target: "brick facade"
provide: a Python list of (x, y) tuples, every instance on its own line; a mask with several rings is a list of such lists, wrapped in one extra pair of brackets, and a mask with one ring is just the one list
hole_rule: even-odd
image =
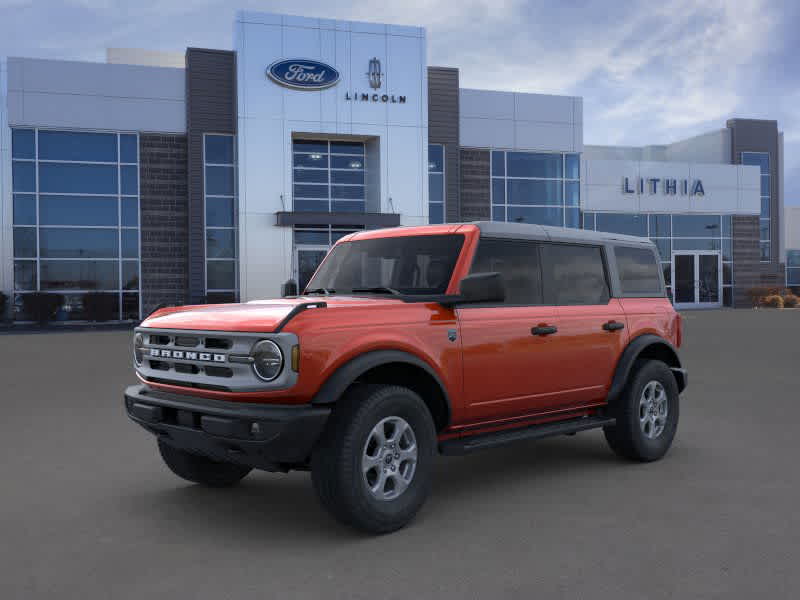
[(188, 203), (187, 180), (187, 141), (185, 135), (154, 134), (140, 134), (140, 185), (142, 301), (142, 317), (146, 316), (160, 304), (180, 305), (187, 303), (188, 281)]
[(460, 169), (461, 181), (460, 190), (461, 210), (460, 221), (465, 222), (483, 220), (491, 220), (490, 179), (490, 154), (489, 150), (464, 149), (460, 150)]

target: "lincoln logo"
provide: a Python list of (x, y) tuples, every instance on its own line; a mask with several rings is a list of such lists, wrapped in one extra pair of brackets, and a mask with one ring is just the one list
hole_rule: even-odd
[(340, 74), (334, 67), (318, 61), (302, 59), (288, 59), (274, 62), (268, 67), (267, 72), (268, 77), (278, 84), (294, 89), (311, 90), (320, 90), (336, 85), (340, 78)]
[(374, 89), (379, 89), (381, 86), (381, 80), (382, 78), (381, 65), (379, 60), (376, 56), (369, 61), (368, 73), (367, 74), (369, 81), (370, 87)]
[(226, 362), (226, 355), (222, 354), (211, 353), (190, 351), (159, 349), (152, 348), (150, 351), (150, 357), (166, 358), (192, 360), (207, 362)]

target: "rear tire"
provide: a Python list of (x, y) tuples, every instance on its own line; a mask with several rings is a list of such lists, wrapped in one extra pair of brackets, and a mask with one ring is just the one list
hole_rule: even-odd
[(433, 458), (436, 446), (436, 430), (429, 409), (418, 395), (407, 388), (391, 385), (358, 385), (350, 390), (337, 402), (322, 437), (312, 455), (312, 482), (322, 504), (339, 522), (373, 534), (387, 533), (399, 529), (412, 520), (429, 493)]
[(251, 468), (230, 463), (220, 462), (179, 449), (166, 443), (159, 439), (158, 446), (161, 456), (168, 468), (176, 475), (188, 481), (212, 487), (229, 487), (235, 485), (250, 472)]
[(615, 425), (604, 427), (604, 434), (609, 445), (616, 454), (626, 459), (644, 462), (654, 461), (663, 457), (670, 448), (677, 429), (679, 414), (679, 391), (674, 375), (665, 363), (655, 360), (642, 360), (635, 363), (626, 387), (610, 408), (611, 416), (617, 417)]

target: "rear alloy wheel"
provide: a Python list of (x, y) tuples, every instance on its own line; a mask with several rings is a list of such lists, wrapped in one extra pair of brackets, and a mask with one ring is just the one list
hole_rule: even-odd
[(312, 455), (312, 481), (322, 504), (341, 522), (370, 533), (386, 533), (399, 529), (411, 521), (424, 502), (430, 489), (431, 471), (436, 445), (436, 430), (428, 407), (416, 393), (402, 386), (362, 384), (352, 388), (336, 403), (323, 435)]
[(609, 408), (610, 414), (616, 418), (615, 425), (604, 428), (605, 437), (613, 451), (622, 457), (643, 462), (658, 460), (668, 451), (676, 434), (679, 412), (679, 393), (677, 383), (672, 372), (665, 363), (655, 360), (640, 360), (634, 365), (629, 381), (622, 393)]

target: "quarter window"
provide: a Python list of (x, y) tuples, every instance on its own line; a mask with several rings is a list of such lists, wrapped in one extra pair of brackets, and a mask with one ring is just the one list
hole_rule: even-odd
[(622, 294), (663, 296), (663, 291), (659, 274), (659, 269), (655, 255), (651, 250), (638, 248), (622, 247), (616, 247), (615, 252), (617, 268), (619, 273)]
[(503, 277), (506, 289), (505, 305), (537, 305), (542, 304), (542, 294), (541, 271), (536, 242), (486, 239), (481, 239), (471, 269), (471, 273), (499, 272)]
[(601, 249), (597, 247), (566, 244), (541, 244), (541, 259), (543, 267), (544, 296), (546, 304), (565, 305), (606, 305), (610, 298)]

